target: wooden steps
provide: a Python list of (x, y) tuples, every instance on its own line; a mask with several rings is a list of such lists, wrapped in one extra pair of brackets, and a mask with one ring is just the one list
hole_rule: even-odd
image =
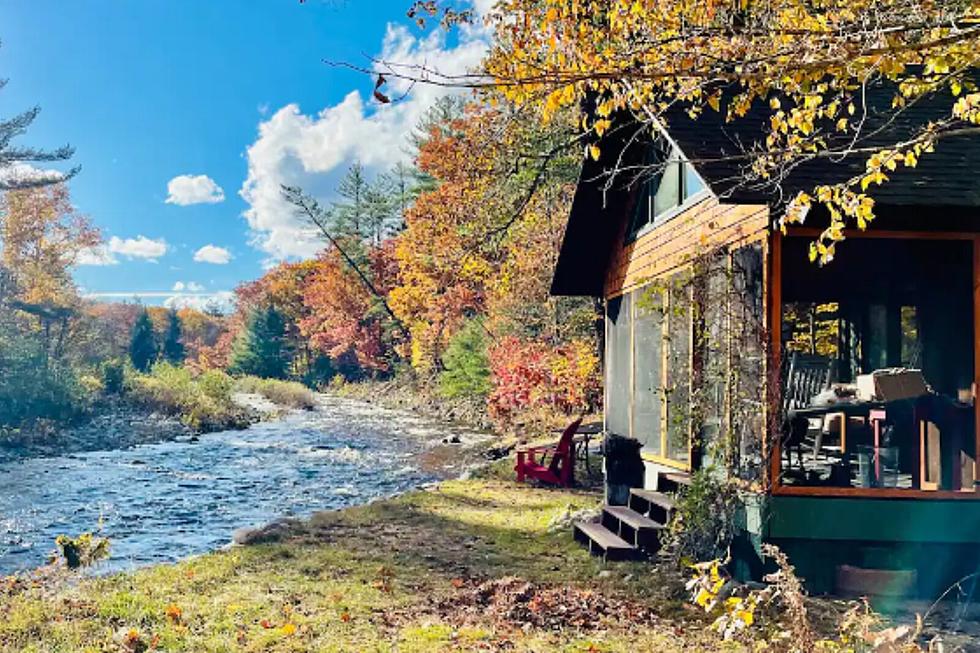
[(657, 486), (658, 490), (664, 493), (675, 493), (690, 486), (691, 482), (690, 475), (682, 472), (667, 472), (669, 473), (658, 474), (658, 479)]
[(660, 546), (660, 533), (666, 528), (676, 508), (674, 495), (690, 485), (690, 476), (680, 472), (660, 472), (657, 479), (658, 491), (636, 488), (631, 489), (627, 506), (605, 505), (599, 522), (576, 522), (573, 527), (575, 539), (587, 546), (592, 554), (600, 555), (606, 560), (619, 560), (634, 559), (655, 554)]
[(607, 561), (619, 560), (628, 560), (636, 558), (638, 554), (636, 547), (627, 542), (601, 524), (592, 522), (575, 522), (574, 527), (574, 536), (576, 540), (587, 546), (593, 555), (600, 555)]
[(661, 524), (667, 524), (672, 516), (676, 506), (674, 499), (670, 496), (661, 492), (636, 488), (630, 490), (630, 496), (628, 506), (633, 510)]

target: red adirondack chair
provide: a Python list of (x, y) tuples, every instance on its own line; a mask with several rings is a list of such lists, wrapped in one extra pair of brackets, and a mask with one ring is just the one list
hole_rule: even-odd
[[(535, 478), (544, 482), (569, 488), (574, 482), (574, 444), (573, 439), (582, 420), (580, 417), (569, 425), (563, 433), (557, 444), (548, 446), (520, 447), (517, 451), (517, 463), (515, 467), (518, 482), (523, 482), (528, 477)], [(546, 459), (551, 456), (550, 464)]]

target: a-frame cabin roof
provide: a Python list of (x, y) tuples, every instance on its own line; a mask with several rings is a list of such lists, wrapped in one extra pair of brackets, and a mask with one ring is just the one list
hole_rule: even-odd
[[(648, 129), (638, 137), (639, 122), (620, 115), (601, 143), (599, 160), (584, 159), (552, 285), (551, 294), (602, 296), (604, 274), (638, 189), (636, 167), (653, 140)], [(697, 170), (709, 188), (722, 203), (775, 205), (803, 190), (811, 191), (815, 185), (840, 183), (864, 172), (868, 151), (852, 151), (840, 156), (819, 156), (799, 164), (787, 173), (777, 187), (745, 184), (741, 171), (747, 160), (745, 154), (759, 148), (767, 133), (771, 110), (759, 104), (744, 117), (727, 123), (724, 119), (725, 105), (720, 112), (706, 110), (695, 120), (682, 111), (668, 112), (659, 139), (665, 134)], [(889, 174), (889, 181), (868, 191), (879, 207), (948, 207), (955, 213), (973, 215), (980, 202), (980, 133), (964, 130), (963, 134), (943, 138), (932, 153), (923, 154), (915, 168), (900, 167)], [(890, 107), (895, 87), (881, 84), (868, 87), (855, 96), (856, 115), (866, 115), (863, 134), (869, 134), (858, 147), (888, 146), (917, 132), (931, 121), (948, 117), (954, 99), (947, 90), (911, 104), (896, 116), (877, 109)], [(853, 138), (850, 134), (827, 134), (829, 149), (842, 152)]]

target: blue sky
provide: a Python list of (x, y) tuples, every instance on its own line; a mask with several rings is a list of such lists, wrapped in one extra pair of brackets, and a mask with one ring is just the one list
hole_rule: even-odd
[[(49, 148), (70, 142), (83, 171), (70, 183), (75, 204), (102, 229), (108, 245), (77, 270), (76, 279), (85, 292), (143, 296), (145, 303), (162, 303), (167, 297), (228, 292), (242, 281), (257, 277), (271, 261), (312, 255), (320, 247), (307, 228), (280, 203), (279, 183), (300, 183), (325, 199), (343, 170), (355, 159), (378, 171), (404, 159), (404, 134), (440, 91), (423, 87), (398, 106), (378, 107), (369, 102), (371, 80), (352, 71), (325, 65), (323, 59), (366, 64), (365, 54), (400, 60), (434, 62), (449, 70), (473, 66), (485, 46), (478, 29), (446, 40), (440, 33), (422, 33), (404, 19), (409, 1), (269, 0), (244, 3), (236, 0), (0, 0), (0, 75), (10, 82), (0, 94), (0, 116), (10, 116), (37, 103), (43, 111), (22, 143)], [(168, 182), (183, 175), (197, 178), (176, 181), (168, 204)]]

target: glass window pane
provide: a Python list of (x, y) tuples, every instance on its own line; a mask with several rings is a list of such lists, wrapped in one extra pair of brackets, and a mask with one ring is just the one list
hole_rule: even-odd
[(629, 436), (629, 387), (631, 375), (630, 368), (630, 300), (629, 295), (609, 300), (607, 304), (607, 340), (605, 417), (607, 430), (618, 435)]
[(659, 184), (656, 188), (653, 201), (653, 215), (658, 216), (680, 204), (680, 162), (673, 157), (666, 163), (662, 172), (659, 176)]
[(694, 169), (689, 163), (684, 163), (684, 200), (696, 194), (705, 188), (704, 184), (700, 177)]
[(661, 455), (661, 421), (663, 392), (662, 335), (663, 310), (662, 303), (662, 289), (640, 290), (636, 295), (636, 306), (634, 320), (634, 388), (633, 437), (642, 442), (644, 451), (656, 455)]

